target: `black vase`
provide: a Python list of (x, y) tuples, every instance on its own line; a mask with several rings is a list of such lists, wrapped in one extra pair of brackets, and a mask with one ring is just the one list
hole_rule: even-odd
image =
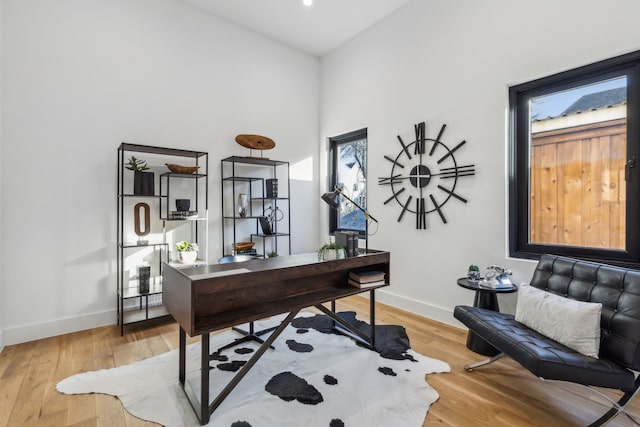
[(269, 198), (277, 198), (278, 196), (278, 179), (266, 179), (265, 183), (266, 185), (266, 197)]
[(146, 172), (134, 171), (134, 195), (147, 195), (151, 196), (154, 195), (154, 172)]
[(150, 272), (151, 266), (139, 266), (138, 269), (138, 275), (139, 281), (138, 290), (140, 294), (145, 294), (149, 293), (150, 289)]

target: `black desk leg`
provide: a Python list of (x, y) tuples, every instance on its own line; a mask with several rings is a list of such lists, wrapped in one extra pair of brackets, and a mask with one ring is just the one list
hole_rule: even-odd
[(184, 389), (185, 382), (186, 362), (186, 332), (180, 326), (179, 331), (179, 380)]
[(375, 350), (375, 323), (376, 325), (375, 318), (375, 288), (370, 291), (370, 342), (371, 348)]
[(202, 334), (201, 349), (201, 387), (200, 410), (201, 415), (200, 420), (201, 424), (204, 425), (208, 423), (210, 418), (209, 403), (209, 357), (210, 337), (208, 333)]

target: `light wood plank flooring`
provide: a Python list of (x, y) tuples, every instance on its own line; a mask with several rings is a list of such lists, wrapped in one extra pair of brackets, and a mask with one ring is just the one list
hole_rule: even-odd
[[(440, 399), (430, 409), (423, 426), (585, 426), (607, 410), (602, 398), (586, 388), (577, 385), (555, 382), (542, 382), (508, 358), (471, 372), (464, 372), (462, 365), (486, 359), (465, 348), (466, 331), (378, 303), (376, 315), (378, 324), (400, 324), (406, 327), (414, 351), (449, 362), (451, 373), (429, 375), (426, 379), (440, 394)], [(136, 427), (157, 425), (136, 418), (125, 412), (117, 398), (104, 395), (62, 395), (55, 390), (56, 382), (76, 373), (119, 366), (160, 354), (177, 347), (178, 326), (168, 319), (150, 324), (128, 326), (124, 337), (119, 336), (119, 327), (114, 325), (7, 347), (0, 354), (0, 426), (74, 426), (119, 426)], [(361, 320), (368, 320), (368, 300), (357, 296), (338, 301), (338, 311), (355, 310)], [(618, 416), (608, 426), (634, 426), (626, 416)], [(640, 418), (640, 403), (635, 401), (630, 413)], [(613, 398), (619, 393), (606, 391)]]

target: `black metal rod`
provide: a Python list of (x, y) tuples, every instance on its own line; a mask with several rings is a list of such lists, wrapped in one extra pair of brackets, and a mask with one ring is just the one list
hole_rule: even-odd
[(345, 328), (348, 332), (353, 334), (362, 341), (368, 346), (372, 349), (371, 342), (371, 338), (337, 315), (325, 307), (321, 305), (315, 305), (315, 307), (324, 313)]
[(209, 357), (210, 337), (208, 332), (202, 335), (201, 350), (201, 388), (200, 411), (201, 415), (200, 420), (202, 425), (207, 424), (210, 418), (211, 413), (208, 409), (209, 395), (209, 384), (210, 380), (209, 375)]
[[(269, 349), (275, 340), (284, 330), (288, 326), (301, 309), (297, 309), (297, 310), (290, 312), (280, 325), (258, 349), (248, 362), (244, 365), (226, 386), (216, 397), (208, 408), (208, 415), (212, 414), (223, 401), (255, 364), (268, 348)], [(203, 357), (207, 358), (207, 367), (208, 365), (208, 353), (206, 357), (203, 352)], [(206, 422), (201, 421), (204, 425)], [(205, 399), (203, 395), (201, 399)], [(207, 372), (207, 379), (208, 377), (208, 370)]]
[(369, 218), (375, 222), (379, 222), (373, 217), (369, 214), (368, 210), (366, 210), (354, 201), (344, 194), (345, 193), (340, 192), (341, 196), (343, 197), (353, 204), (353, 205), (364, 213), (365, 213), (365, 219)]
[(186, 364), (186, 333), (181, 326), (179, 329), (179, 379), (180, 383), (184, 386), (185, 382)]
[(375, 330), (376, 326), (375, 319), (375, 288), (370, 291), (370, 331), (371, 337), (370, 341), (372, 349), (375, 349)]

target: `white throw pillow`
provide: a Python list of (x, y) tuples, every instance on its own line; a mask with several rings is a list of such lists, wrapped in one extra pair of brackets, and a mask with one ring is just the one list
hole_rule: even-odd
[(602, 307), (601, 303), (582, 302), (562, 297), (536, 288), (523, 283), (519, 288), (516, 310), (515, 320), (542, 334), (579, 352), (591, 357), (598, 358), (600, 342), (600, 323)]

